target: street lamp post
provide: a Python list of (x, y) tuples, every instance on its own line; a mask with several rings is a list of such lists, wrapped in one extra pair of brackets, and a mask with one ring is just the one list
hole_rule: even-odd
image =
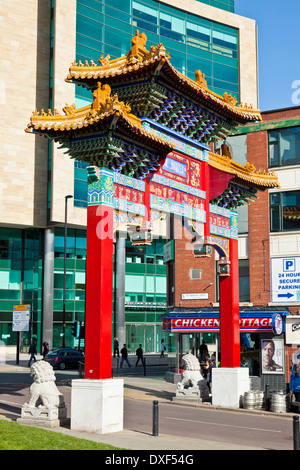
[(66, 259), (67, 239), (67, 209), (68, 199), (73, 198), (73, 196), (72, 195), (69, 195), (65, 196), (65, 211), (64, 232), (64, 275), (63, 296), (63, 338), (62, 347), (65, 348), (65, 330), (66, 324), (65, 325), (66, 318), (65, 320), (66, 304)]

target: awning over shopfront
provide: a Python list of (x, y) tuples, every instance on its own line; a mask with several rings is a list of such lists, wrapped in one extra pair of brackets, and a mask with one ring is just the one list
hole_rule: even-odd
[[(168, 312), (162, 317), (163, 323), (163, 331), (174, 333), (218, 333), (220, 329), (220, 318), (219, 311), (215, 309), (211, 309), (207, 308), (197, 312), (191, 311), (178, 311)], [(269, 309), (246, 308), (240, 311), (240, 333), (255, 333), (272, 332), (275, 334), (279, 334), (285, 331), (285, 317), (289, 315), (288, 310), (283, 308)]]

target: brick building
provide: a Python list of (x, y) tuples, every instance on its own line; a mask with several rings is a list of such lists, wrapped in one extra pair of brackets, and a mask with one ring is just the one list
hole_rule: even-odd
[[(275, 314), (280, 313), (289, 332), (289, 321), (296, 321), (300, 311), (300, 214), (300, 107), (262, 112), (262, 123), (246, 126), (236, 130), (236, 134), (226, 140), (235, 161), (244, 165), (249, 161), (253, 166), (253, 173), (259, 168), (272, 170), (278, 176), (280, 188), (258, 193), (254, 203), (239, 208), (239, 232), (240, 308), (242, 356), (246, 353), (256, 360), (254, 374), (261, 375), (264, 383), (269, 383), (276, 387), (283, 387), (288, 380), (292, 356), (300, 343), (298, 337), (284, 334), (275, 335), (271, 324)], [(177, 324), (181, 326), (181, 352), (191, 349), (198, 353), (201, 341), (205, 339), (210, 353), (217, 350), (218, 332), (212, 319), (219, 317), (217, 260), (218, 256), (215, 252), (195, 255), (193, 237), (187, 230), (181, 231), (180, 220), (174, 223), (180, 236), (175, 236), (174, 265), (174, 276), (170, 278), (168, 301), (169, 312), (165, 321), (190, 320), (183, 329), (184, 321)], [(280, 351), (283, 369), (281, 373), (265, 374), (262, 368), (262, 342), (274, 338)], [(191, 319), (203, 319), (203, 328), (197, 328)], [(252, 323), (252, 328), (242, 329), (248, 323)], [(268, 329), (263, 319), (269, 318)]]

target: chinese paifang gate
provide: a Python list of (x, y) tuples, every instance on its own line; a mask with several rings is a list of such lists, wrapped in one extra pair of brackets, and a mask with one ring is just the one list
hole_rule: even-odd
[[(212, 152), (214, 142), (226, 139), (236, 126), (261, 121), (261, 112), (246, 104), (238, 104), (234, 97), (226, 93), (221, 96), (209, 90), (204, 75), (197, 69), (194, 81), (180, 73), (172, 66), (170, 56), (162, 44), (146, 48), (147, 35), (137, 32), (132, 41), (132, 48), (126, 55), (114, 60), (102, 56), (98, 62), (72, 63), (66, 81), (91, 90), (92, 104), (79, 109), (74, 105), (66, 105), (61, 115), (57, 110), (34, 111), (26, 132), (43, 135), (59, 144), (68, 157), (88, 163), (87, 253), (86, 272), (85, 379), (111, 379), (112, 309), (113, 240), (115, 231), (124, 226), (138, 228), (132, 235), (132, 242), (136, 244), (151, 243), (151, 228), (155, 220), (167, 213), (184, 216), (203, 244), (213, 246), (220, 255), (220, 326), (222, 367), (240, 367), (238, 267), (238, 230), (236, 208), (254, 199), (257, 192), (278, 186), (277, 177), (272, 173), (255, 169), (251, 162), (243, 166), (234, 161), (228, 147), (223, 143), (221, 155)], [(210, 214), (219, 214), (223, 225), (210, 224)]]

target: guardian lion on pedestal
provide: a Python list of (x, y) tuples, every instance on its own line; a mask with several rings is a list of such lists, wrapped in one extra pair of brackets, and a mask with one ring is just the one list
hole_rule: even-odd
[(59, 391), (55, 383), (56, 378), (52, 367), (50, 364), (42, 360), (36, 362), (32, 365), (30, 374), (34, 381), (29, 390), (30, 392), (30, 398), (29, 403), (25, 403), (23, 407), (52, 409), (65, 406), (63, 395)]
[(184, 364), (184, 371), (182, 374), (182, 380), (177, 384), (176, 397), (195, 398), (203, 398), (207, 399), (209, 396), (209, 390), (206, 381), (201, 374), (200, 369), (200, 365), (197, 357), (191, 354), (187, 354), (182, 357), (182, 361)]

